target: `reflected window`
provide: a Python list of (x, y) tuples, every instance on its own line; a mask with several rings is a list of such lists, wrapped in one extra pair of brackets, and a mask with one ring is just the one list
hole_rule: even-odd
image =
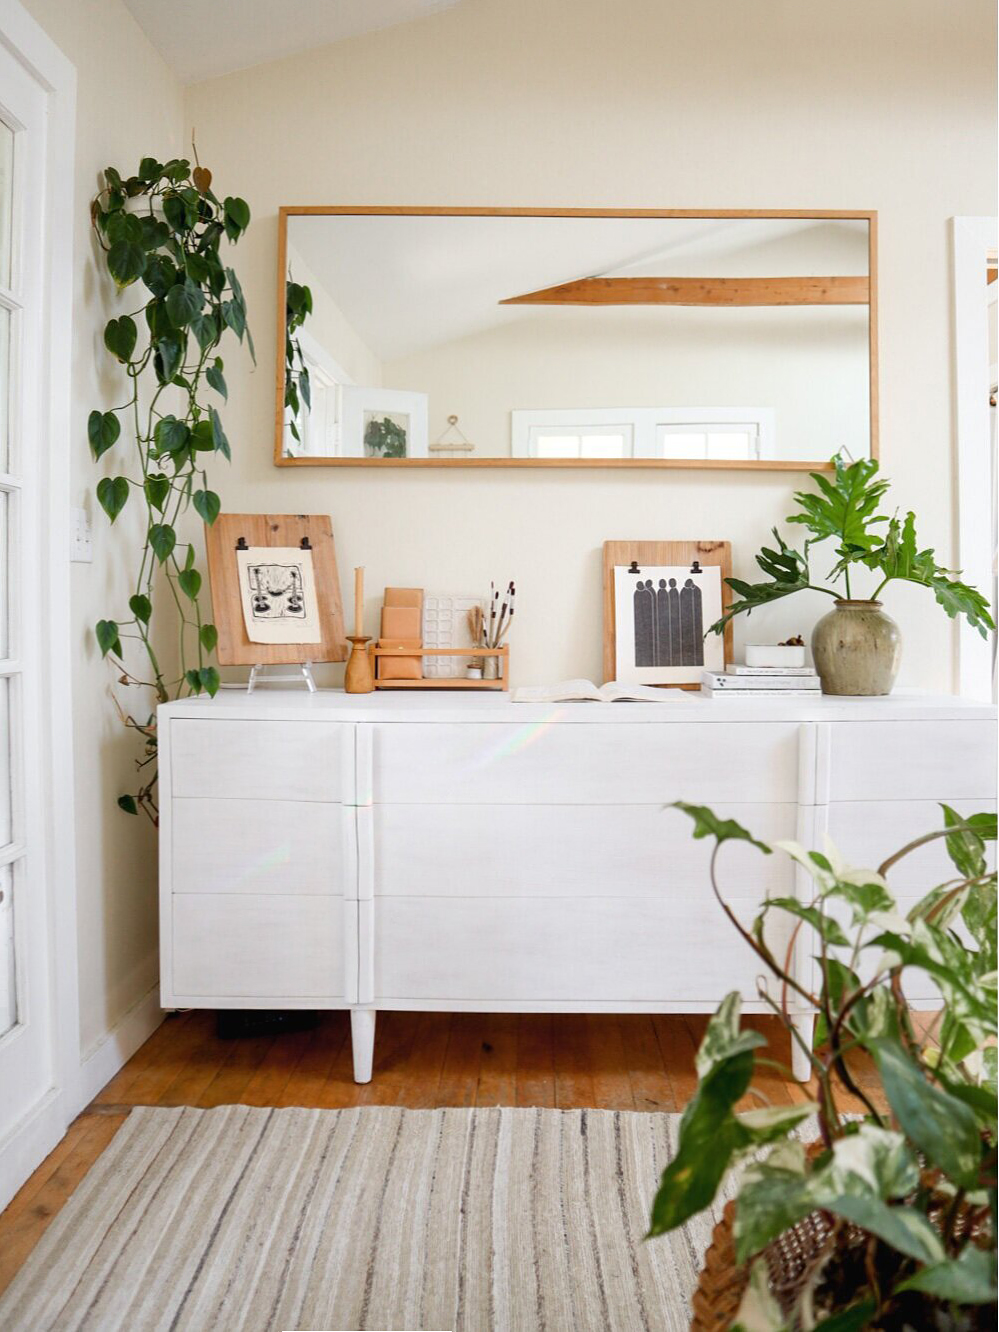
[(669, 459), (692, 459), (742, 461), (756, 460), (762, 458), (760, 430), (755, 423), (738, 423), (722, 425), (709, 422), (703, 429), (693, 430), (689, 424), (664, 424), (657, 427), (657, 457)]
[(604, 459), (627, 458), (633, 456), (632, 445), (632, 431), (630, 427), (622, 427), (617, 430), (610, 430), (605, 427), (568, 426), (563, 428), (555, 427), (530, 427), (531, 456), (547, 459)]
[(742, 462), (776, 458), (776, 411), (771, 407), (669, 407), (654, 407), (515, 410), (511, 412), (511, 456), (553, 460), (644, 459), (725, 461)]

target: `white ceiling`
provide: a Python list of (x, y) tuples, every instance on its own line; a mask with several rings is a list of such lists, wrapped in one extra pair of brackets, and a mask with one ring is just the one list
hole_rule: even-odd
[(588, 276), (767, 276), (859, 274), (867, 272), (867, 222), (829, 219), (576, 218), (307, 215), (289, 218), (289, 257), (292, 276), (305, 280), (295, 266), (299, 255), (322, 290), (313, 293), (315, 300), (330, 299), (367, 347), (385, 363), (435, 346), (525, 319), (538, 318), (538, 307), (501, 305), (504, 299)]
[(184, 82), (195, 82), (284, 57), (363, 33), (405, 23), (454, 6), (461, 0), (168, 0), (125, 0), (126, 5), (167, 63)]

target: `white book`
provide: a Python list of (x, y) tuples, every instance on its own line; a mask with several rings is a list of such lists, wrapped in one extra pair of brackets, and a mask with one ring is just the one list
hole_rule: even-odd
[(783, 676), (771, 677), (754, 676), (750, 677), (724, 673), (705, 671), (702, 674), (702, 685), (717, 691), (734, 692), (770, 692), (792, 688), (798, 691), (819, 691), (821, 686), (818, 675), (791, 677)]
[(767, 699), (782, 698), (791, 696), (812, 698), (821, 697), (821, 690), (795, 687), (784, 687), (776, 689), (760, 690), (749, 689), (713, 688), (706, 684), (702, 684), (701, 689), (702, 696), (717, 698), (723, 697), (741, 700), (746, 699)]
[(756, 677), (812, 677), (818, 675), (814, 668), (805, 666), (799, 667), (756, 667), (738, 664), (728, 666), (727, 670), (739, 676)]
[(548, 686), (522, 687), (513, 692), (512, 702), (555, 703), (574, 701), (617, 702), (653, 702), (658, 703), (689, 702), (684, 691), (678, 689), (609, 682), (600, 687), (585, 679), (575, 679)]

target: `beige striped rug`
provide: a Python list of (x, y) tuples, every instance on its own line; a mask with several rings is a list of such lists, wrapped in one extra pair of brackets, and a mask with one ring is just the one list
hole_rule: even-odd
[(375, 1107), (335, 1110), (229, 1108), (136, 1108), (64, 1207), (0, 1302), (0, 1328), (7, 1332), (84, 1329), (137, 1332), (268, 1332), (292, 1329), (451, 1329), (466, 1332), (676, 1332), (689, 1326), (688, 1300), (711, 1226), (708, 1217), (671, 1237), (643, 1243), (652, 1193), (673, 1148), (679, 1116), (628, 1112), (493, 1108), (420, 1110)]

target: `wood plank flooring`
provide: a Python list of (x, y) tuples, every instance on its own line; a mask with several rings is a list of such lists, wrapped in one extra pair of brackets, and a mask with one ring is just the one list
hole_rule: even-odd
[[(704, 1017), (656, 1016), (378, 1013), (373, 1082), (362, 1087), (353, 1083), (348, 1014), (325, 1012), (315, 1030), (270, 1037), (219, 1040), (212, 1013), (192, 1012), (169, 1017), (69, 1128), (68, 1133), (0, 1215), (0, 1290), (4, 1289), (58, 1211), (136, 1105), (211, 1107), (229, 1103), (330, 1108), (390, 1104), (416, 1108), (500, 1105), (669, 1111), (682, 1111), (696, 1088), (694, 1054), (708, 1020)], [(758, 1074), (758, 1089), (774, 1104), (800, 1103), (809, 1093), (769, 1068)], [(789, 1064), (789, 1043), (776, 1020), (764, 1017), (748, 1019), (768, 1039), (768, 1056)], [(861, 1063), (853, 1072), (862, 1085), (870, 1081), (870, 1071)]]

